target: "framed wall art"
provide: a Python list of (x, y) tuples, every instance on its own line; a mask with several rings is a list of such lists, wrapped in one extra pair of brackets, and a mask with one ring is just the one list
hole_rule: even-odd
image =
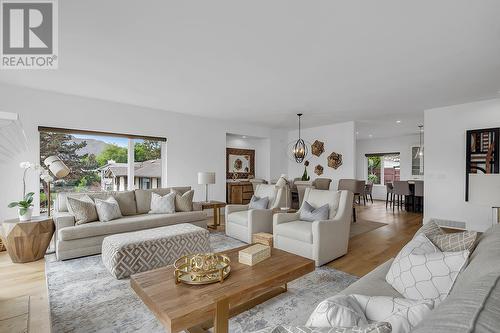
[(227, 179), (232, 179), (251, 178), (255, 176), (255, 150), (247, 149), (230, 148), (226, 148), (226, 175)]

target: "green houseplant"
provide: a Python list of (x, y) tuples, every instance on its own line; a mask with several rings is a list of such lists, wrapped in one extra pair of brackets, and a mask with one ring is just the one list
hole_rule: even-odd
[(29, 192), (29, 193), (25, 195), (23, 200), (16, 202), (12, 202), (7, 206), (10, 208), (18, 207), (19, 209), (18, 213), (19, 215), (19, 220), (22, 221), (28, 221), (30, 220), (32, 216), (33, 200), (34, 192)]

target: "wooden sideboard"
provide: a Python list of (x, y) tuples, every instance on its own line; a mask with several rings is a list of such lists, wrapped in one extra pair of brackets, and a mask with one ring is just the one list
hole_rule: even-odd
[(248, 204), (253, 194), (253, 185), (249, 182), (227, 182), (227, 186), (226, 199), (228, 204)]

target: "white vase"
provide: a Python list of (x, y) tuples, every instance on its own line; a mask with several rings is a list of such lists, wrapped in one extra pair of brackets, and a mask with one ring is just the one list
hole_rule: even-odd
[(19, 208), (18, 215), (19, 219), (21, 222), (25, 221), (29, 221), (31, 220), (33, 208), (31, 207), (29, 207), (24, 215), (21, 215), (20, 210)]

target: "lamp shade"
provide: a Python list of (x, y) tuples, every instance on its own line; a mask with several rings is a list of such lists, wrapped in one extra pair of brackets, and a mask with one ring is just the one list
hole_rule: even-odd
[(63, 178), (69, 174), (70, 170), (58, 156), (48, 156), (44, 161), (45, 166), (47, 166), (53, 175), (57, 178)]
[(215, 176), (215, 172), (198, 172), (198, 184), (215, 184), (215, 180), (216, 180)]

